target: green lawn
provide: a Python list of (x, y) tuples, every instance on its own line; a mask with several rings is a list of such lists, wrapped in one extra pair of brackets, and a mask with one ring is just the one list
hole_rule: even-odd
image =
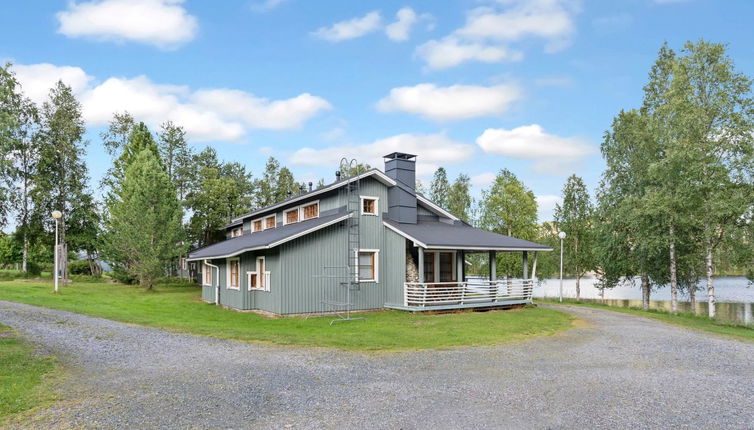
[[(574, 299), (564, 299), (564, 304), (583, 306), (603, 309), (655, 319), (668, 323), (717, 334), (741, 340), (754, 342), (754, 327), (712, 319), (706, 316), (698, 315), (689, 312), (674, 314), (660, 310), (653, 310), (645, 311), (639, 308), (625, 308), (594, 303), (581, 302)], [(536, 299), (534, 302), (558, 304), (558, 301), (553, 299)]]
[(64, 287), (59, 294), (53, 294), (50, 282), (0, 282), (0, 299), (59, 309), (126, 322), (157, 327), (173, 331), (253, 342), (296, 345), (332, 347), (347, 350), (412, 350), (470, 345), (489, 345), (526, 339), (534, 336), (549, 335), (572, 326), (572, 317), (564, 313), (548, 309), (530, 307), (514, 310), (490, 312), (465, 312), (450, 314), (428, 315), (395, 311), (365, 312), (366, 320), (328, 325), (333, 317), (319, 317), (306, 319), (299, 317), (271, 319), (253, 313), (229, 311), (200, 301), (200, 287), (158, 285), (152, 293), (139, 287), (105, 283), (77, 283)]
[(19, 413), (52, 399), (52, 395), (49, 390), (45, 390), (44, 377), (54, 370), (55, 364), (52, 358), (44, 357), (34, 353), (34, 348), (21, 341), (10, 328), (0, 325), (0, 423), (13, 414)]

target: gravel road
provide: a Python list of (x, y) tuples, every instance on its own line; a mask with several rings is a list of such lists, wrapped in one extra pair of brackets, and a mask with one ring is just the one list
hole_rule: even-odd
[(257, 345), (178, 334), (60, 311), (0, 301), (0, 323), (13, 327), (34, 343), (56, 353), (72, 373), (60, 387), (62, 401), (15, 425), (30, 428), (355, 428), (424, 429), (457, 428), (754, 428), (754, 344), (733, 341), (625, 314), (579, 307), (557, 307), (580, 317), (581, 325), (562, 334), (509, 345), (393, 354), (359, 354), (320, 349)]

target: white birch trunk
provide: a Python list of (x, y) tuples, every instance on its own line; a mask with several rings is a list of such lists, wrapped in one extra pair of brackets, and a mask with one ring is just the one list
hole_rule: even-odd
[(642, 300), (642, 306), (645, 311), (649, 310), (650, 294), (649, 278), (645, 275), (641, 276)]
[(716, 301), (714, 293), (713, 274), (713, 252), (712, 248), (711, 241), (707, 240), (707, 250), (705, 258), (706, 272), (707, 284), (708, 306), (708, 314), (710, 318), (714, 318), (716, 315)]
[(671, 240), (669, 252), (670, 252), (670, 276), (671, 298), (671, 312), (675, 314), (678, 308), (678, 295), (677, 272), (677, 265), (676, 250), (674, 240), (674, 229), (671, 224), (670, 230), (670, 234)]
[(23, 248), (22, 263), (22, 267), (21, 269), (24, 274), (27, 274), (28, 251), (29, 247), (29, 243), (26, 231), (24, 230)]

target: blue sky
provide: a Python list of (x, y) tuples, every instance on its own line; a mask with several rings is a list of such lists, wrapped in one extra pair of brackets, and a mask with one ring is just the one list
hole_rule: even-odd
[(185, 127), (196, 149), (212, 144), (223, 159), (240, 161), (258, 175), (268, 155), (275, 155), (301, 180), (331, 179), (339, 158), (345, 154), (381, 168), (380, 156), (398, 149), (419, 155), (419, 175), (426, 184), (437, 166), (445, 166), (452, 178), (462, 172), (472, 176), (476, 195), (500, 169), (509, 168), (539, 197), (541, 218), (548, 220), (566, 177), (573, 172), (583, 177), (594, 191), (603, 165), (598, 149), (602, 136), (619, 109), (637, 107), (649, 68), (664, 40), (677, 49), (687, 40), (705, 39), (727, 43), (739, 70), (754, 76), (752, 49), (754, 1), (644, 0), (603, 1), (549, 0), (350, 1), (260, 0), (223, 1), (139, 0), (61, 1), (28, 0), (21, 2), (6, 1), (0, 19), (0, 58), (11, 61), (29, 97), (41, 101), (54, 81), (61, 78), (73, 87), (82, 103), (88, 127), (90, 173), (95, 184), (111, 162), (101, 147), (99, 133), (114, 111), (127, 110), (154, 129), (167, 118)]

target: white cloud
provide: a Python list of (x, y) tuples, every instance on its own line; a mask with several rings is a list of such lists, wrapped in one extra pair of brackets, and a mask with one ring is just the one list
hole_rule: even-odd
[(273, 9), (288, 1), (289, 0), (268, 0), (252, 4), (251, 9), (256, 12), (265, 12)]
[(379, 11), (372, 11), (362, 17), (344, 21), (338, 22), (328, 27), (322, 27), (315, 31), (313, 35), (322, 39), (334, 42), (357, 38), (378, 30), (382, 25), (382, 18)]
[(477, 187), (484, 187), (488, 186), (494, 182), (497, 174), (490, 172), (486, 172), (471, 177), (470, 180), (472, 186)]
[(32, 65), (14, 64), (12, 68), (22, 86), (24, 94), (34, 102), (41, 105), (47, 98), (51, 88), (55, 85), (58, 80), (62, 80), (66, 85), (70, 86), (74, 94), (78, 95), (87, 89), (90, 83), (94, 78), (78, 67), (64, 66), (58, 66), (48, 63), (41, 63)]
[(418, 15), (410, 8), (406, 7), (399, 10), (396, 14), (397, 20), (393, 23), (387, 26), (385, 30), (389, 39), (396, 41), (403, 41), (408, 40), (412, 26), (418, 21)]
[(168, 120), (184, 127), (190, 138), (196, 141), (231, 141), (241, 139), (249, 130), (256, 129), (280, 130), (297, 128), (317, 114), (332, 107), (325, 99), (304, 93), (292, 98), (280, 100), (268, 100), (240, 90), (230, 89), (204, 89), (194, 90), (189, 87), (154, 83), (144, 75), (131, 78), (111, 77), (98, 84), (80, 68), (47, 64), (17, 65), (13, 67), (26, 93), (39, 103), (43, 102), (51, 86), (59, 79), (70, 85), (81, 102), (84, 119), (89, 125), (98, 126), (108, 124), (114, 112), (128, 111), (138, 120), (143, 121), (153, 128)]
[(438, 165), (459, 163), (469, 159), (474, 154), (474, 146), (469, 144), (455, 141), (440, 133), (441, 134), (401, 134), (377, 140), (371, 143), (365, 144), (331, 146), (322, 149), (308, 147), (300, 149), (290, 155), (289, 160), (293, 165), (309, 166), (336, 165), (340, 159), (344, 157), (356, 159), (360, 162), (365, 162), (376, 167), (382, 167), (382, 157), (387, 154), (398, 151), (417, 155), (417, 174), (421, 175), (434, 172)]
[(552, 221), (554, 218), (554, 212), (556, 205), (562, 203), (562, 197), (555, 195), (535, 195), (538, 207), (538, 217), (539, 221)]
[(69, 37), (85, 37), (99, 40), (132, 41), (150, 44), (163, 48), (171, 48), (193, 39), (198, 29), (198, 21), (182, 7), (183, 0), (104, 0), (79, 3), (71, 1), (67, 10), (56, 13), (59, 24), (58, 32)]
[(504, 61), (517, 61), (521, 60), (523, 56), (520, 52), (501, 46), (492, 46), (480, 43), (464, 42), (457, 37), (452, 35), (439, 40), (431, 40), (417, 47), (416, 54), (425, 61), (430, 69), (442, 69), (454, 67), (468, 61), (474, 61), (488, 63), (496, 63)]
[(560, 174), (568, 171), (576, 166), (580, 160), (594, 152), (594, 148), (589, 145), (584, 139), (577, 137), (563, 137), (546, 133), (541, 126), (535, 124), (518, 127), (510, 130), (502, 129), (487, 129), (475, 140), (485, 153), (496, 154), (521, 159), (535, 160), (534, 169), (544, 173)]
[(419, 115), (432, 120), (441, 121), (461, 120), (477, 117), (498, 115), (508, 110), (511, 104), (521, 98), (522, 92), (518, 86), (511, 84), (505, 84), (488, 87), (481, 86), (457, 85), (446, 87), (438, 87), (428, 82), (411, 87), (401, 87), (392, 89), (389, 95), (377, 102), (377, 109), (384, 112), (402, 111)]
[(575, 27), (572, 15), (577, 11), (572, 0), (500, 0), (488, 6), (475, 8), (468, 12), (465, 25), (439, 41), (433, 39), (417, 48), (417, 55), (425, 60), (429, 68), (436, 69), (452, 67), (467, 61), (494, 62), (519, 60), (522, 55), (518, 52), (510, 49), (509, 44), (528, 38), (544, 40), (546, 52), (556, 52), (569, 46)]

